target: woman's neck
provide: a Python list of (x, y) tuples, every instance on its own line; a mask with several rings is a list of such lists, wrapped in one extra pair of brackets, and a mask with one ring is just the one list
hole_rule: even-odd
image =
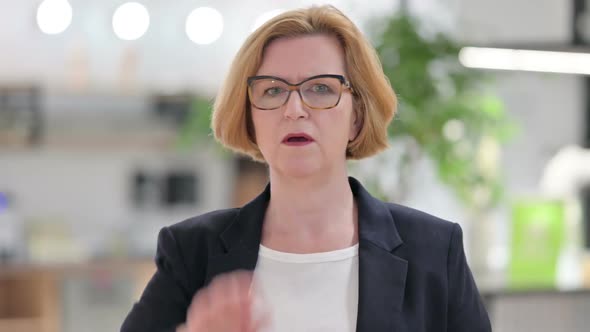
[(315, 252), (336, 250), (350, 246), (358, 242), (357, 211), (355, 201), (348, 180), (346, 171), (330, 176), (298, 178), (287, 178), (271, 171), (270, 177), (271, 187), (271, 197), (264, 221), (262, 244), (276, 250), (291, 252)]

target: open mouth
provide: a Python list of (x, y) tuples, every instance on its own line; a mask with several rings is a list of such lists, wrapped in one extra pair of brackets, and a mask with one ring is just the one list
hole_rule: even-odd
[(305, 137), (301, 136), (296, 136), (298, 137), (290, 137), (285, 141), (288, 142), (306, 142), (311, 141), (311, 140)]
[(302, 133), (293, 133), (295, 134), (290, 134), (286, 136), (283, 140), (283, 143), (290, 145), (301, 145), (310, 143), (314, 141), (311, 137), (306, 134)]

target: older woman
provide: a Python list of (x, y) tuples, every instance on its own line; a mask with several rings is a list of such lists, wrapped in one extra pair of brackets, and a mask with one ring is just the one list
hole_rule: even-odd
[(161, 229), (156, 259), (157, 271), (125, 321), (121, 331), (365, 331), (428, 332), (443, 331), (466, 332), (491, 331), (490, 323), (467, 264), (462, 243), (462, 232), (458, 225), (409, 208), (380, 201), (370, 195), (356, 179), (347, 176), (347, 159), (359, 159), (373, 155), (387, 147), (387, 127), (396, 110), (396, 98), (382, 70), (376, 53), (355, 25), (336, 8), (325, 6), (287, 12), (269, 21), (253, 33), (238, 52), (216, 101), (212, 122), (215, 136), (223, 145), (267, 164), (271, 181), (263, 193), (243, 207), (212, 212)]

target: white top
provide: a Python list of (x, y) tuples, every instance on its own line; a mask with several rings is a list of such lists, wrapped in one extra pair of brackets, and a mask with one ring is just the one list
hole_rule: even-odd
[(264, 310), (270, 315), (270, 324), (263, 332), (290, 332), (333, 331), (344, 332), (356, 330), (358, 302), (358, 244), (351, 247), (335, 251), (307, 254), (296, 254), (276, 251), (261, 245), (257, 265), (254, 272), (254, 292), (260, 300)]

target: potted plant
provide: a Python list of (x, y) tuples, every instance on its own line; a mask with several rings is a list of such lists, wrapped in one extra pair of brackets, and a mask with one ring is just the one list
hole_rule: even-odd
[(501, 101), (487, 91), (492, 83), (490, 77), (483, 72), (463, 67), (459, 61), (460, 44), (443, 33), (423, 33), (421, 22), (403, 10), (395, 14), (375, 22), (373, 40), (383, 65), (383, 69), (399, 99), (398, 113), (389, 128), (392, 148), (368, 162), (369, 168), (361, 162), (351, 164), (351, 171), (369, 185), (369, 191), (385, 200), (403, 203), (416, 188), (411, 188), (410, 181), (416, 174), (417, 165), (426, 159), (430, 162), (439, 180), (451, 190), (464, 208), (470, 234), (469, 249), (474, 270), (486, 270), (485, 261), (488, 253), (491, 227), (488, 215), (502, 200), (503, 194), (502, 176), (499, 167), (500, 146), (514, 134), (516, 128), (507, 115)]

